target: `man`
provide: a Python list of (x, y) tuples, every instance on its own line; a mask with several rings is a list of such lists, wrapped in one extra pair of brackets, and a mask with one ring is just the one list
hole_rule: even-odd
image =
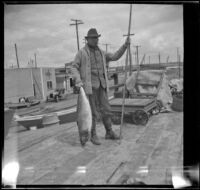
[(87, 43), (76, 55), (74, 61), (72, 65), (72, 73), (76, 81), (75, 87), (83, 86), (84, 89), (88, 97), (91, 106), (92, 114), (91, 142), (96, 145), (100, 145), (101, 144), (98, 137), (96, 133), (96, 121), (101, 118), (103, 122), (106, 132), (105, 139), (110, 139), (115, 140), (120, 138), (113, 132), (112, 128), (111, 113), (111, 109), (109, 104), (107, 92), (108, 92), (108, 84), (107, 69), (109, 61), (115, 61), (119, 59), (124, 53), (126, 49), (130, 42), (130, 38), (127, 37), (125, 44), (122, 45), (119, 50), (112, 54), (101, 50), (98, 46), (98, 39), (101, 35), (96, 32), (98, 31), (94, 28), (91, 28), (88, 32), (86, 37)]

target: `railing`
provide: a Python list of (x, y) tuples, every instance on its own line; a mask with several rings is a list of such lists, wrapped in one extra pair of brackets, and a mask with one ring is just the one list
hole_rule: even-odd
[[(168, 63), (162, 63), (160, 64), (156, 63), (148, 64), (144, 64), (140, 65), (141, 69), (150, 68), (154, 69), (158, 68), (162, 69), (166, 67), (176, 66), (179, 67), (179, 63), (175, 62), (170, 62)], [(111, 74), (116, 73), (125, 72), (125, 66), (121, 66), (117, 67), (113, 67), (109, 69), (108, 73)], [(137, 66), (136, 65), (132, 65), (132, 71), (137, 70)], [(183, 66), (183, 62), (180, 62), (180, 66), (182, 67)], [(127, 68), (129, 71), (130, 66), (128, 66)]]

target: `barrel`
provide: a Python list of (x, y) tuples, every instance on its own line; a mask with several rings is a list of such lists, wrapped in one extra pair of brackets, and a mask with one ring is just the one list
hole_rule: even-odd
[(55, 127), (59, 126), (60, 119), (59, 121), (58, 117), (56, 113), (51, 113), (53, 114), (48, 114), (44, 115), (42, 119), (42, 123), (43, 127), (50, 127), (55, 126)]
[(183, 96), (181, 95), (174, 95), (173, 98), (173, 102), (171, 108), (175, 111), (182, 112), (183, 110)]

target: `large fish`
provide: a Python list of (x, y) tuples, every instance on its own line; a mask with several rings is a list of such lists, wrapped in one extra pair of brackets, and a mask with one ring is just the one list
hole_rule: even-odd
[(77, 123), (79, 134), (81, 144), (83, 147), (90, 138), (92, 123), (92, 114), (90, 104), (88, 99), (83, 88), (84, 87), (80, 87), (80, 91), (78, 96), (77, 109)]

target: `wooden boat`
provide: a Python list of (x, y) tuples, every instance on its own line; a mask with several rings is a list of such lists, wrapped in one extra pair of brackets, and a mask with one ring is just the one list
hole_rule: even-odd
[(40, 101), (39, 100), (35, 100), (31, 102), (30, 105), (30, 106), (34, 106), (40, 104)]
[(69, 122), (73, 122), (76, 121), (76, 107), (73, 108), (54, 112), (51, 112), (38, 115), (30, 116), (31, 115), (21, 117), (21, 116), (16, 115), (14, 116), (15, 120), (16, 121), (21, 125), (28, 129), (33, 126), (37, 126), (37, 128), (39, 128), (43, 127), (42, 122), (43, 116), (45, 115), (49, 115), (53, 113), (56, 113), (60, 121), (59, 123), (61, 124)]
[(19, 109), (28, 107), (29, 104), (27, 103), (12, 103), (7, 106), (11, 109)]
[[(58, 117), (58, 119), (61, 121), (58, 123), (62, 124), (64, 123), (75, 122), (77, 117), (76, 112), (76, 106), (72, 106), (74, 107), (69, 107), (66, 109), (59, 110), (55, 110), (55, 108), (48, 108), (41, 111), (37, 111), (37, 115), (34, 113), (24, 116), (20, 116), (16, 115), (14, 116), (15, 120), (16, 121), (21, 125), (28, 129), (33, 126), (37, 126), (37, 128), (39, 128), (43, 127), (42, 122), (43, 116), (46, 115), (54, 113), (56, 113)], [(108, 98), (110, 100), (114, 97), (112, 96)]]
[(34, 106), (40, 104), (40, 101), (39, 100), (35, 100), (31, 102), (21, 103), (13, 103), (6, 105), (11, 109), (17, 109), (26, 108), (32, 106)]

